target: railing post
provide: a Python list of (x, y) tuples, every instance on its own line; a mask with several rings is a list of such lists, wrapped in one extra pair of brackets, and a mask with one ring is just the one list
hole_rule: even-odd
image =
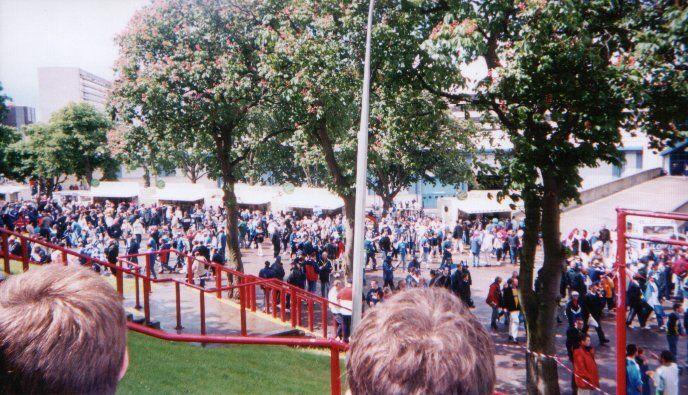
[(181, 322), (181, 316), (180, 295), (180, 285), (179, 283), (175, 281), (175, 290), (176, 312), (176, 325), (175, 330), (179, 330), (183, 329)]
[(272, 309), (273, 317), (276, 318), (277, 318), (277, 313), (278, 295), (278, 291), (274, 289), (271, 289), (270, 293), (272, 298)]
[(616, 308), (616, 373), (617, 395), (623, 395), (626, 391), (626, 361), (625, 357), (626, 343), (626, 250), (626, 214), (617, 208), (617, 253), (616, 257), (617, 279), (616, 289), (617, 293)]
[(193, 257), (189, 255), (188, 257), (187, 255), (187, 281), (189, 284), (193, 283)]
[(297, 304), (296, 303), (297, 319), (297, 326), (303, 326), (302, 313), (302, 301), (301, 297), (297, 294), (296, 296), (296, 300)]
[(281, 297), (280, 306), (280, 311), (282, 323), (286, 321), (286, 311), (285, 313), (286, 305), (286, 292), (284, 288), (282, 286), (282, 290), (280, 292), (280, 299)]
[(143, 288), (144, 310), (144, 315), (146, 324), (149, 325), (150, 323), (150, 279), (147, 277), (143, 277)]
[(120, 260), (115, 263), (116, 277), (116, 283), (117, 291), (121, 298), (122, 296), (123, 298), (123, 273)]
[(251, 310), (252, 312), (256, 312), (257, 308), (257, 297), (256, 286), (257, 285), (254, 284), (250, 285), (251, 301)]
[(146, 265), (145, 269), (146, 277), (149, 278), (150, 278), (151, 272), (151, 254), (149, 251), (145, 256), (145, 265)]
[(296, 327), (297, 323), (296, 318), (296, 309), (297, 311), (295, 293), (293, 289), (291, 289), (290, 292), (290, 309), (291, 321), (292, 327)]
[(330, 346), (331, 356), (331, 364), (330, 368), (331, 372), (331, 395), (341, 395), (341, 377), (339, 355), (339, 350), (337, 346)]
[(26, 239), (22, 237), (21, 240), (22, 260), (23, 270), (24, 272), (28, 271), (29, 267), (29, 257), (28, 244)]
[(219, 264), (218, 263), (216, 267), (215, 265), (215, 281), (217, 290), (216, 293), (216, 297), (219, 299), (223, 298), (222, 297), (222, 289), (221, 291), (222, 285), (222, 279), (221, 275), (222, 273), (221, 268)]
[(241, 325), (241, 332), (242, 336), (247, 336), (246, 323), (246, 296), (247, 294), (246, 287), (240, 285), (240, 303), (241, 309), (240, 313)]
[(200, 308), (201, 330), (201, 334), (204, 335), (206, 334), (206, 327), (205, 306), (205, 293), (202, 289), (200, 292)]
[(313, 332), (314, 328), (314, 309), (313, 300), (309, 298), (307, 302), (308, 316), (308, 321), (309, 329), (312, 333)]
[(2, 245), (4, 265), (4, 270), (7, 275), (11, 274), (10, 260), (9, 245), (8, 241), (9, 235), (8, 233), (2, 232)]
[(63, 266), (67, 266), (68, 264), (68, 259), (67, 254), (65, 250), (62, 250), (61, 253), (62, 262)]
[(134, 280), (135, 282), (135, 308), (139, 310), (141, 309), (140, 300), (139, 280), (140, 272), (140, 268), (136, 267), (135, 270)]
[(321, 320), (323, 332), (323, 338), (327, 339), (328, 331), (327, 313), (328, 311), (328, 301), (326, 300), (321, 303), (322, 308), (321, 315)]

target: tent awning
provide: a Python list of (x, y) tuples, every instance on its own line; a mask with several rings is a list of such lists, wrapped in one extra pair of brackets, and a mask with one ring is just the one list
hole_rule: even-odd
[(138, 197), (141, 189), (138, 183), (134, 182), (102, 182), (96, 187), (91, 188), (90, 195), (95, 198), (131, 198)]
[(300, 187), (295, 189), (292, 193), (282, 195), (274, 199), (272, 205), (278, 207), (282, 208), (303, 209), (307, 209), (335, 210), (344, 206), (344, 202), (340, 197), (325, 189), (321, 188)]
[(510, 213), (514, 211), (509, 207), (510, 202), (505, 200), (506, 201), (499, 202), (495, 199), (483, 198), (469, 198), (461, 201), (457, 199), (454, 205), (457, 209), (467, 214), (503, 213)]
[(163, 188), (158, 190), (156, 194), (156, 199), (159, 201), (188, 202), (195, 202), (203, 199), (208, 195), (208, 191), (206, 188), (199, 185), (191, 184), (168, 184)]
[(29, 189), (27, 186), (17, 185), (0, 185), (0, 194), (6, 195), (20, 192), (25, 191)]

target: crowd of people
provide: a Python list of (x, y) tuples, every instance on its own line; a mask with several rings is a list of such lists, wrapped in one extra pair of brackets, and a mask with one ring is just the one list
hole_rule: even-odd
[[(366, 266), (364, 304), (370, 309), (408, 288), (446, 288), (469, 307), (475, 307), (471, 292), (472, 278), (469, 267), (511, 264), (519, 266), (524, 223), (514, 220), (462, 220), (450, 225), (438, 219), (410, 213), (369, 216), (365, 238)], [(0, 226), (25, 232), (78, 251), (82, 255), (112, 262), (120, 256), (174, 249), (193, 255), (201, 262), (225, 263), (226, 257), (226, 216), (222, 208), (105, 202), (87, 205), (70, 201), (39, 199), (32, 201), (5, 203), (0, 209)], [(244, 209), (238, 214), (239, 247), (254, 250), (255, 255), (268, 257), (259, 273), (260, 278), (276, 278), (328, 299), (331, 312), (338, 324), (336, 334), (339, 339), (349, 340), (353, 298), (350, 278), (346, 277), (342, 263), (345, 233), (342, 215), (301, 216)], [(608, 343), (603, 326), (605, 315), (613, 314), (615, 306), (615, 246), (609, 229), (603, 227), (596, 232), (574, 229), (561, 240), (567, 264), (561, 278), (558, 322), (568, 324), (566, 347), (571, 362), (574, 366), (589, 366), (595, 354), (587, 334), (590, 328), (595, 329), (600, 347)], [(685, 249), (641, 243), (628, 249), (627, 325), (631, 326), (636, 317), (641, 328), (646, 328), (653, 313), (656, 321), (655, 329), (666, 336), (668, 348), (665, 361), (676, 361), (679, 355), (678, 340), (688, 326), (688, 260)], [(489, 287), (486, 303), (492, 310), (490, 326), (495, 332), (503, 324), (510, 342), (519, 342), (519, 329), (523, 319), (518, 291), (518, 271), (505, 280), (499, 275)], [(151, 276), (163, 273), (184, 273), (187, 268), (183, 260), (173, 261), (162, 253), (149, 261)], [(43, 263), (60, 260), (59, 251), (50, 251), (39, 245), (29, 245), (31, 259)], [(213, 273), (197, 263), (192, 277), (203, 286)], [(9, 238), (10, 253), (22, 255), (22, 247), (18, 240)], [(70, 258), (70, 263), (85, 265), (84, 259)], [(94, 270), (108, 276), (108, 271), (93, 264)], [(584, 383), (573, 381), (574, 388), (585, 390)], [(584, 362), (576, 363), (576, 354)], [(643, 382), (651, 383), (646, 374)]]

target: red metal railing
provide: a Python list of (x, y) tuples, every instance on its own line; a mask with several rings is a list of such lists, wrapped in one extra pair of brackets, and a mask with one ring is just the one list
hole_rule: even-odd
[(671, 245), (684, 246), (688, 246), (687, 242), (679, 240), (640, 236), (626, 233), (626, 220), (628, 216), (634, 216), (652, 218), (669, 219), (683, 221), (688, 221), (688, 214), (654, 212), (648, 211), (632, 210), (617, 208), (617, 244), (616, 261), (617, 281), (616, 288), (617, 292), (616, 311), (616, 345), (617, 353), (616, 357), (617, 395), (624, 395), (626, 392), (626, 356), (625, 356), (626, 344), (626, 241), (631, 239)]
[[(330, 348), (331, 354), (331, 367), (337, 369), (332, 371), (332, 393), (340, 394), (339, 351), (347, 348), (345, 344), (332, 339), (327, 339), (329, 301), (290, 284), (274, 279), (263, 279), (237, 271), (216, 263), (207, 263), (196, 258), (173, 249), (123, 256), (119, 257), (115, 264), (95, 258), (52, 244), (41, 239), (0, 228), (0, 242), (4, 271), (10, 275), (10, 260), (21, 261), (23, 271), (27, 271), (30, 264), (41, 264), (31, 259), (29, 243), (37, 244), (52, 250), (61, 251), (60, 263), (67, 266), (70, 256), (90, 267), (95, 263), (113, 271), (117, 292), (124, 300), (124, 275), (134, 278), (135, 309), (143, 309), (145, 324), (151, 324), (151, 303), (152, 283), (169, 283), (174, 284), (176, 315), (176, 330), (182, 330), (181, 293), (181, 286), (199, 291), (199, 308), (200, 334), (176, 334), (150, 328), (129, 322), (130, 329), (166, 340), (207, 343), (258, 344), (274, 344)], [(264, 314), (269, 314), (283, 322), (291, 321), (291, 327), (304, 327), (314, 333), (316, 321), (316, 306), (320, 305), (320, 323), (323, 339), (301, 338), (266, 338), (247, 336), (246, 310), (258, 311), (258, 297), (257, 288), (262, 290)], [(222, 299), (222, 291), (238, 291), (241, 337), (213, 335), (207, 334), (206, 321), (205, 294), (210, 293)], [(163, 257), (166, 253), (169, 260), (174, 253), (186, 263), (187, 274), (185, 278), (158, 278), (151, 275), (151, 260), (155, 257)], [(195, 284), (192, 268), (194, 264), (206, 264), (212, 269), (214, 276), (214, 287), (205, 287)], [(20, 241), (21, 255), (11, 255), (8, 241), (11, 236)], [(144, 257), (144, 267), (138, 263), (131, 260), (135, 257)], [(305, 304), (307, 325), (303, 325), (303, 313), (302, 309)], [(291, 309), (286, 309), (286, 298), (288, 294), (291, 302)], [(223, 273), (227, 274), (227, 283), (223, 282)], [(345, 307), (335, 304), (338, 308), (346, 309)]]

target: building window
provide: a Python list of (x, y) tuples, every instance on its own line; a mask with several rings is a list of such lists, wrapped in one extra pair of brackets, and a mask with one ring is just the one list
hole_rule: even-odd
[(616, 178), (617, 178), (621, 177), (622, 169), (623, 171), (622, 167), (615, 165), (613, 165), (612, 172), (612, 176)]

